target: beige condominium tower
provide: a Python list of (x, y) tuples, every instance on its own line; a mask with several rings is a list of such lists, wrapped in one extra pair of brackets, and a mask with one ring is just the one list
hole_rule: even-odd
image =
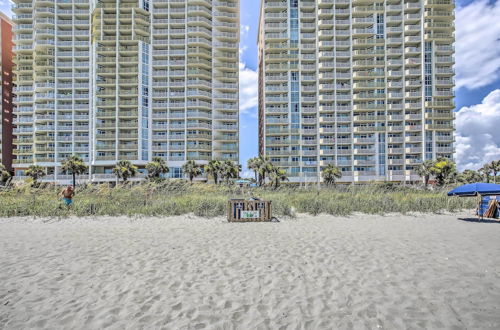
[(282, 1), (262, 0), (259, 35), (259, 147), (261, 155), (266, 155), (275, 164), (287, 169), (293, 182), (315, 182), (320, 179), (320, 170), (329, 164), (337, 165), (343, 172), (342, 182), (360, 182), (377, 181), (410, 182), (420, 180), (415, 170), (423, 161), (440, 157), (452, 158), (454, 151), (454, 70), (454, 2), (450, 0), (388, 0), (382, 1), (346, 0), (290, 0)]
[(166, 160), (171, 170), (171, 177), (182, 177), (181, 166), (188, 160), (194, 160), (201, 164), (213, 159), (238, 161), (238, 108), (239, 0), (230, 0), (223, 2), (207, 0), (74, 0), (60, 1), (32, 0), (14, 0), (16, 71), (16, 86), (15, 170), (19, 176), (30, 164), (37, 164), (47, 168), (49, 179), (60, 181), (70, 179), (59, 170), (61, 161), (73, 154), (81, 156), (91, 167), (91, 172), (80, 179), (113, 180), (112, 169), (118, 160), (128, 160), (142, 168), (155, 156)]

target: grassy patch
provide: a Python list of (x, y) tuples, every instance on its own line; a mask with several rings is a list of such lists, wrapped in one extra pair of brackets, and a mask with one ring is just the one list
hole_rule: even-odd
[(122, 215), (131, 216), (135, 215), (152, 216), (172, 216), (190, 213), (204, 217), (226, 216), (227, 201), (231, 198), (245, 198), (253, 196), (272, 201), (274, 216), (292, 216), (296, 213), (307, 213), (315, 215), (322, 213), (343, 216), (358, 212), (369, 214), (402, 213), (414, 212), (435, 213), (475, 208), (476, 199), (470, 198), (447, 197), (445, 191), (431, 191), (408, 187), (378, 185), (360, 186), (345, 186), (319, 190), (285, 187), (275, 190), (264, 188), (243, 189), (221, 185), (217, 186), (210, 184), (190, 184), (181, 180), (156, 183), (129, 184), (112, 187), (106, 184), (79, 186), (71, 210), (64, 207), (59, 197), (61, 187), (47, 186), (33, 189), (27, 185), (0, 191), (0, 217), (23, 216), (48, 217), (64, 217), (69, 215), (84, 216), (118, 216)]

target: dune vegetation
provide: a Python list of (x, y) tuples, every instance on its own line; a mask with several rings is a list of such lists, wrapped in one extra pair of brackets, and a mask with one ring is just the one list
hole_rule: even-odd
[(313, 185), (306, 189), (284, 185), (275, 190), (269, 187), (243, 188), (234, 185), (189, 183), (183, 180), (166, 180), (161, 182), (124, 183), (114, 187), (108, 184), (92, 184), (77, 186), (73, 205), (69, 208), (63, 206), (59, 195), (61, 187), (50, 185), (41, 185), (35, 188), (27, 183), (0, 190), (0, 217), (24, 216), (47, 217), (88, 216), (97, 216), (101, 215), (112, 216), (126, 215), (131, 216), (171, 216), (189, 214), (206, 217), (222, 216), (226, 214), (229, 199), (255, 197), (272, 201), (273, 214), (277, 216), (294, 216), (298, 213), (342, 215), (347, 215), (357, 212), (372, 214), (420, 212), (429, 213), (451, 212), (475, 208), (476, 198), (447, 197), (445, 190), (430, 190), (419, 187), (407, 187), (384, 184), (375, 184), (363, 186), (334, 186), (324, 187), (318, 192)]

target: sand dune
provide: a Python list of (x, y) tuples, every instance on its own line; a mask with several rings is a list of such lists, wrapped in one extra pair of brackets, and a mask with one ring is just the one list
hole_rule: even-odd
[(477, 223), (457, 220), (457, 215), (423, 216), (393, 216), (354, 216), (346, 218), (300, 216), (280, 223), (260, 223), (230, 224), (221, 219), (203, 219), (191, 217), (130, 219), (126, 218), (73, 219), (64, 220), (0, 219), (0, 329), (319, 329), (500, 329), (500, 223)]

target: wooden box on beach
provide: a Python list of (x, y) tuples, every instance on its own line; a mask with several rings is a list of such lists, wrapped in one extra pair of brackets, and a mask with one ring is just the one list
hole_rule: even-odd
[(256, 199), (244, 200), (246, 199), (233, 199), (228, 201), (228, 222), (260, 222), (271, 221), (272, 217), (271, 210), (271, 201), (264, 201)]

